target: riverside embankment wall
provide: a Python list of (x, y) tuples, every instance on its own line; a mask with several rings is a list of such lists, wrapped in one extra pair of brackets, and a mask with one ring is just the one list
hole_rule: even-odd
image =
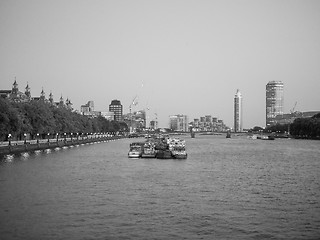
[(111, 137), (104, 137), (94, 138), (82, 139), (64, 140), (60, 140), (52, 142), (51, 141), (45, 142), (38, 142), (36, 143), (26, 142), (22, 144), (9, 144), (6, 146), (1, 146), (0, 149), (0, 156), (3, 156), (9, 154), (16, 154), (26, 152), (30, 152), (39, 150), (52, 149), (59, 147), (61, 148), (64, 147), (77, 145), (90, 143), (106, 141), (114, 140), (119, 139), (125, 137), (119, 136), (113, 136)]

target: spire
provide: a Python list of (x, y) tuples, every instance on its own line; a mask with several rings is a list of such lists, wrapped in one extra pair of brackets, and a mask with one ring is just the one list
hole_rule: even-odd
[(42, 89), (40, 99), (44, 100), (45, 98), (45, 93), (43, 89), (42, 87)]
[(16, 77), (15, 76), (15, 80), (13, 84), (12, 91), (13, 94), (17, 94), (18, 92), (18, 85), (16, 81)]
[(66, 100), (66, 107), (70, 110), (72, 110), (72, 105), (73, 105), (68, 97)]
[(53, 103), (53, 95), (51, 91), (50, 90), (49, 99), (50, 103)]
[(60, 99), (58, 106), (59, 106), (59, 108), (65, 107), (64, 102), (62, 95), (62, 93)]
[(16, 81), (16, 77), (15, 76), (15, 80), (13, 84), (13, 87), (18, 87), (18, 85)]
[(30, 88), (28, 84), (28, 83), (27, 81), (27, 85), (25, 89), (25, 94), (29, 99), (31, 97)]

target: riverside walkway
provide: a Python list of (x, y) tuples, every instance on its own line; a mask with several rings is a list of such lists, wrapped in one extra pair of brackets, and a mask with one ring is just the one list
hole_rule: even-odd
[(116, 140), (124, 137), (125, 136), (107, 135), (100, 135), (98, 136), (90, 136), (74, 138), (65, 138), (33, 140), (11, 141), (2, 142), (0, 145), (0, 157), (8, 154), (14, 154), (32, 151), (59, 148), (77, 145), (90, 143), (107, 141)]

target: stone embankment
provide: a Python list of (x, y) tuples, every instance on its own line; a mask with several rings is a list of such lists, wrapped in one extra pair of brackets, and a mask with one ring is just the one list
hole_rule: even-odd
[(39, 150), (52, 149), (65, 147), (91, 143), (97, 142), (101, 142), (115, 140), (125, 137), (121, 136), (108, 136), (106, 137), (87, 138), (81, 139), (58, 139), (53, 141), (53, 139), (49, 140), (41, 141), (27, 141), (17, 142), (13, 143), (11, 142), (6, 145), (2, 144), (0, 147), (0, 156), (3, 156), (9, 154), (16, 154), (26, 152), (30, 152)]

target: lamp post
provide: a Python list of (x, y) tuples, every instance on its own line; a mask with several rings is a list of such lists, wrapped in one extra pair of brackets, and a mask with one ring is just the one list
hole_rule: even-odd
[(37, 144), (39, 144), (39, 133), (36, 134), (37, 138)]
[(12, 136), (13, 135), (9, 134), (8, 135), (9, 146), (11, 146), (11, 140)]
[(66, 143), (66, 133), (64, 133), (64, 140)]
[(58, 133), (56, 133), (56, 138), (58, 144)]
[(50, 139), (50, 133), (47, 133), (47, 136), (48, 140), (47, 140), (49, 144), (50, 140), (49, 137)]
[(26, 145), (27, 144), (26, 139), (27, 135), (28, 134), (24, 133), (24, 144)]

